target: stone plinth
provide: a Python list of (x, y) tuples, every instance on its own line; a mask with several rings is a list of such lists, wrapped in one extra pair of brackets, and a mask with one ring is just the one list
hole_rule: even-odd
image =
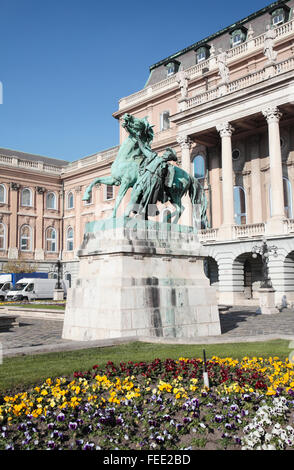
[(62, 289), (55, 289), (53, 295), (53, 300), (57, 301), (61, 301), (64, 300), (64, 290)]
[(63, 338), (84, 341), (100, 339), (124, 337), (136, 337), (195, 338), (203, 336), (212, 336), (221, 334), (215, 287), (211, 287), (203, 269), (203, 258), (198, 238), (192, 228), (167, 224), (162, 224), (124, 218), (89, 223), (86, 227), (86, 234), (81, 248), (78, 253), (80, 264), (79, 276), (72, 288), (68, 290), (63, 332)]
[(263, 314), (267, 314), (267, 315), (279, 313), (279, 310), (276, 308), (275, 303), (275, 290), (271, 288), (262, 288), (258, 290), (259, 294), (260, 310), (262, 315)]

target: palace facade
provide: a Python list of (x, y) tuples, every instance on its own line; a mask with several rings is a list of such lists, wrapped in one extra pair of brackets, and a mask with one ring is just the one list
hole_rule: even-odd
[[(170, 56), (151, 66), (148, 81), (142, 90), (121, 99), (114, 117), (120, 121), (126, 112), (140, 118), (147, 117), (155, 132), (152, 148), (159, 153), (171, 146), (177, 153), (180, 166), (200, 180), (204, 187), (208, 202), (208, 217), (211, 227), (198, 232), (207, 256), (205, 268), (212, 284), (217, 286), (220, 304), (256, 304), (262, 273), (261, 257), (252, 258), (252, 248), (266, 238), (269, 246), (277, 246), (277, 257), (269, 255), (269, 272), (276, 294), (276, 303), (294, 302), (294, 216), (293, 212), (294, 156), (294, 0), (280, 0), (222, 30)], [(96, 219), (109, 218), (118, 188), (103, 186), (94, 189), (91, 201), (87, 204), (82, 201), (83, 192), (95, 177), (108, 175), (119, 147), (114, 147), (71, 163), (0, 148), (1, 179), (0, 184), (0, 263), (5, 264), (9, 260), (18, 259), (37, 264), (40, 270), (52, 271), (59, 256), (63, 260), (65, 278), (73, 280), (78, 272), (77, 251), (82, 241), (85, 223)], [(188, 199), (183, 200), (186, 209), (180, 222), (187, 225), (193, 224), (192, 209)], [(120, 125), (120, 144), (126, 136), (125, 131)], [(126, 200), (120, 209), (120, 215), (125, 208)]]

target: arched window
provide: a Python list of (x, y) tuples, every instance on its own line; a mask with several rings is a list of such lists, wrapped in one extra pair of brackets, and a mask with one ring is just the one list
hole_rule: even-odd
[(0, 223), (0, 250), (5, 250), (6, 248), (6, 226), (2, 223)]
[(20, 250), (23, 251), (31, 251), (32, 249), (32, 231), (30, 226), (28, 225), (23, 225), (20, 229)]
[(292, 189), (290, 181), (286, 178), (284, 176), (283, 181), (284, 199), (284, 203), (285, 217), (290, 219), (293, 217), (292, 206)]
[(4, 184), (0, 184), (0, 203), (6, 203), (6, 188)]
[(197, 179), (201, 179), (205, 178), (205, 158), (201, 155), (196, 155), (193, 160), (194, 176)]
[(56, 252), (57, 250), (57, 232), (55, 228), (51, 227), (48, 227), (46, 231), (46, 237), (45, 244), (47, 253), (48, 252)]
[(74, 232), (72, 227), (68, 227), (67, 232), (66, 240), (67, 246), (67, 251), (73, 251), (74, 247)]
[(32, 193), (30, 189), (28, 188), (24, 188), (21, 193), (21, 205), (24, 206), (32, 206)]
[(46, 198), (46, 208), (49, 209), (56, 209), (56, 196), (54, 192), (48, 192)]
[(234, 189), (234, 203), (235, 223), (238, 225), (246, 224), (247, 217), (246, 214), (246, 199), (245, 192), (243, 188), (239, 186), (235, 186)]
[[(292, 202), (292, 186), (290, 181), (285, 177), (283, 177), (283, 187), (284, 205), (284, 209), (285, 217), (290, 219), (293, 217)], [(272, 216), (272, 196), (271, 187), (269, 184), (269, 198), (270, 216)]]
[(74, 197), (73, 192), (70, 191), (67, 196), (67, 207), (68, 209), (72, 209), (74, 206)]

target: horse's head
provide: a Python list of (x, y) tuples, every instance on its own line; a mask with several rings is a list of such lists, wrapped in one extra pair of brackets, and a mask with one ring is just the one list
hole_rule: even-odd
[(122, 126), (128, 131), (130, 135), (139, 137), (145, 143), (151, 144), (154, 136), (153, 125), (152, 127), (146, 118), (140, 119), (133, 116), (127, 113), (123, 117), (123, 121)]

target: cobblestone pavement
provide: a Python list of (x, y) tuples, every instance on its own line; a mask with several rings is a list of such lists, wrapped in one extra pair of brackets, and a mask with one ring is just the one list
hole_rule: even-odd
[[(267, 336), (278, 335), (283, 337), (288, 336), (294, 337), (294, 310), (284, 310), (278, 314), (274, 315), (264, 315), (256, 314), (257, 307), (235, 307), (227, 312), (220, 314), (220, 318), (222, 334), (221, 337), (216, 338), (216, 342), (237, 341), (241, 339), (250, 341), (250, 337), (255, 340), (257, 336), (261, 340), (267, 339)], [(23, 317), (19, 316), (19, 326), (14, 328), (10, 331), (4, 332), (0, 332), (0, 342), (4, 354), (10, 355), (22, 353), (29, 348), (33, 348), (29, 351), (37, 351), (41, 346), (45, 350), (57, 351), (64, 349), (75, 349), (76, 342), (61, 339), (63, 323), (62, 319), (59, 320), (51, 319)], [(91, 343), (83, 343), (84, 347), (90, 347)], [(209, 342), (213, 342), (213, 339), (209, 338)]]
[(222, 336), (226, 337), (255, 336), (274, 335), (294, 335), (294, 310), (286, 309), (277, 314), (271, 315), (262, 315), (256, 313), (257, 308), (247, 307), (235, 307), (226, 313), (221, 313), (220, 317)]

